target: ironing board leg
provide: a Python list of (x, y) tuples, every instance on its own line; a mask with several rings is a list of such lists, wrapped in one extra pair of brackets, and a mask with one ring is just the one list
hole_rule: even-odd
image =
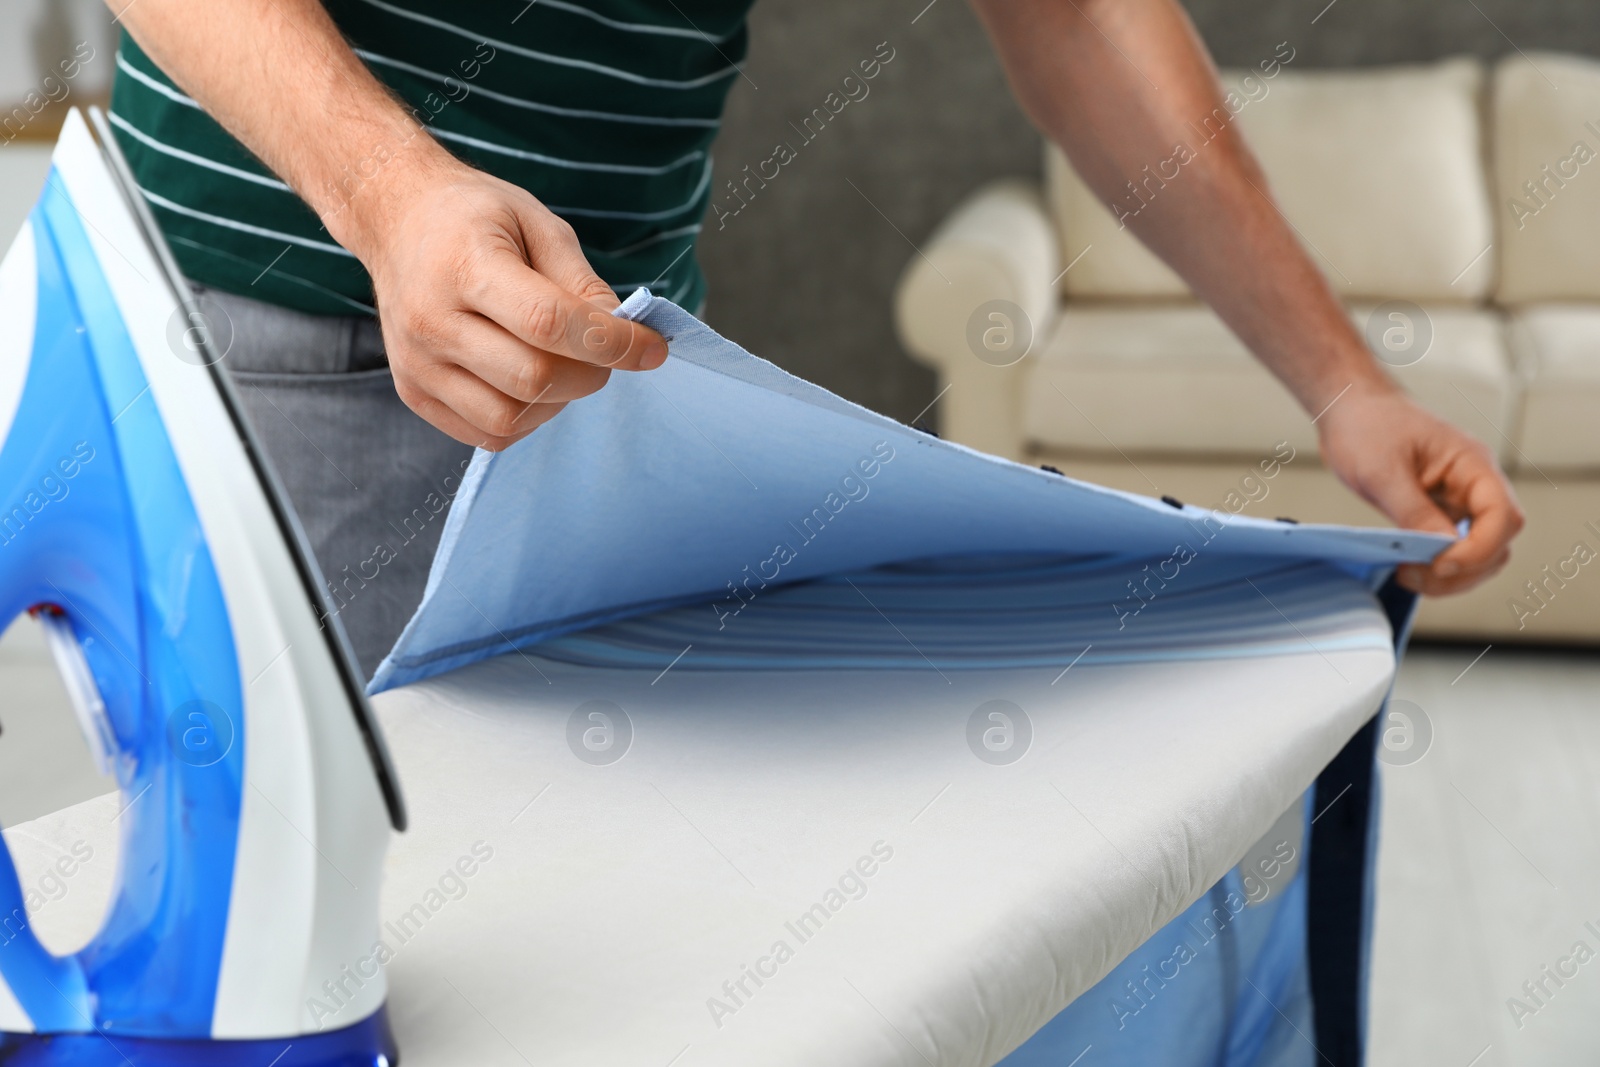
[[(1313, 826), (1309, 860), (1307, 939), (1315, 1024), (1315, 1042), (1322, 1061), (1334, 1067), (1360, 1067), (1365, 1062), (1366, 1006), (1372, 927), (1372, 907), (1379, 811), (1376, 748), (1385, 707), (1362, 727), (1317, 778), (1315, 811), (1320, 813)], [(1403, 654), (1417, 597), (1391, 580), (1377, 594), (1394, 631), (1397, 661)]]

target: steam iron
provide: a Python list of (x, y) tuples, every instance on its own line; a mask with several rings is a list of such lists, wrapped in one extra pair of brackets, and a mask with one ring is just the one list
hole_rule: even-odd
[[(65, 124), (44, 192), (0, 267), (0, 510), (0, 622), (30, 611), (43, 623), (91, 752), (121, 791), (119, 867), (110, 904), (98, 932), (71, 955), (55, 955), (35, 936), (11, 855), (0, 845), (0, 1063), (7, 1067), (249, 1063), (265, 1067), (389, 1067), (397, 1058), (384, 1013), (385, 976), (374, 960), (381, 870), (391, 828), (404, 829), (404, 810), (385, 750), (336, 619), (320, 611), (322, 581), (291, 511), (245, 421), (200, 316), (100, 114), (71, 112)], [(338, 988), (338, 1017), (318, 1010)]]

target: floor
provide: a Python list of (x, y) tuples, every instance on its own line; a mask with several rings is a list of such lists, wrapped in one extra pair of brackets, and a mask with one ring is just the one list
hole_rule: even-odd
[(1404, 665), (1395, 696), (1420, 708), (1433, 733), (1420, 760), (1383, 764), (1385, 817), (1379, 869), (1378, 914), (1371, 1003), (1371, 1067), (1507, 1067), (1594, 1064), (1600, 1044), (1600, 653), (1490, 649), (1474, 662), (1482, 647), (1438, 647), (1414, 649)]
[[(1413, 648), (1396, 688), (1397, 706), (1408, 718), (1388, 720), (1388, 759), (1381, 768), (1385, 797), (1371, 1009), (1371, 1067), (1550, 1067), (1593, 1063), (1600, 1044), (1600, 767), (1600, 651), (1563, 652), (1439, 645)], [(0, 642), (0, 824), (13, 825), (110, 788), (96, 775), (34, 625), (22, 619)]]

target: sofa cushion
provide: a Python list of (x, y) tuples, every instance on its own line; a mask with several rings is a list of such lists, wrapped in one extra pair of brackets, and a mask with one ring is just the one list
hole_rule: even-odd
[[(1279, 205), (1341, 295), (1353, 299), (1473, 302), (1488, 294), (1495, 257), (1482, 254), (1492, 242), (1492, 215), (1480, 145), (1479, 95), (1482, 72), (1474, 60), (1456, 59), (1433, 64), (1354, 71), (1280, 71), (1275, 75), (1224, 73), (1241, 129), (1263, 165)], [(1176, 297), (1188, 294), (1183, 282), (1148, 252), (1074, 173), (1058, 151), (1050, 147), (1046, 164), (1047, 193), (1063, 239), (1063, 264), (1091, 245), (1089, 253), (1063, 278), (1063, 292), (1072, 297)], [(1190, 123), (1187, 146), (1195, 158), (1186, 164), (1151, 159), (1153, 181), (1142, 179), (1147, 196), (1171, 195), (1159, 179), (1174, 187), (1207, 151), (1203, 125)], [(1130, 192), (1120, 203), (1127, 212), (1143, 203)]]
[[(1388, 358), (1389, 370), (1423, 407), (1486, 443), (1505, 464), (1515, 453), (1515, 417), (1519, 384), (1507, 346), (1504, 318), (1496, 311), (1446, 306), (1430, 306), (1423, 312), (1432, 337), (1430, 346), (1412, 363), (1406, 357)], [(1360, 305), (1352, 309), (1352, 317), (1377, 349), (1382, 331), (1388, 327), (1387, 305)]]
[[(1149, 308), (1069, 303), (1053, 334), (1028, 362), (1023, 387), (1023, 425), (1031, 444), (1097, 454), (1270, 456), (1276, 443), (1286, 441), (1296, 449), (1316, 449), (1316, 429), (1285, 388), (1265, 370), (1209, 309), (1198, 305)], [(1480, 438), (1502, 456), (1511, 449), (1508, 436), (1516, 383), (1506, 351), (1501, 319), (1493, 312), (1447, 306), (1430, 308), (1415, 328), (1432, 334), (1420, 357), (1390, 370), (1425, 407)], [(1354, 308), (1351, 316), (1363, 330), (1376, 315), (1371, 307)], [(1378, 334), (1390, 324), (1385, 307), (1368, 332)]]
[(1592, 306), (1544, 306), (1513, 315), (1509, 340), (1522, 378), (1519, 449), (1510, 459), (1517, 468), (1532, 473), (1600, 467), (1600, 432), (1595, 431), (1596, 413), (1600, 411), (1600, 308)]
[(1600, 298), (1600, 62), (1586, 58), (1548, 53), (1509, 56), (1495, 68), (1493, 98), (1493, 161), (1500, 240), (1500, 278), (1497, 296), (1502, 303)]

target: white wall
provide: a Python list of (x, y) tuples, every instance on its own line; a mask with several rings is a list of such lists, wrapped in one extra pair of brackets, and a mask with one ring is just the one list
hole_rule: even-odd
[(51, 146), (44, 144), (15, 141), (0, 146), (0, 253), (10, 245), (43, 189), (50, 162)]

